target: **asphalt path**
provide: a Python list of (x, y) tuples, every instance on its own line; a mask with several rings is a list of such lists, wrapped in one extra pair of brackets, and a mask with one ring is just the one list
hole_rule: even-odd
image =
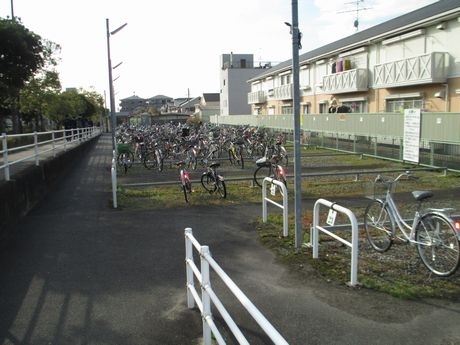
[[(214, 258), (229, 276), (290, 344), (460, 344), (460, 299), (447, 301), (431, 299), (405, 301), (362, 288), (352, 288), (340, 283), (326, 282), (307, 271), (299, 274), (278, 263), (273, 253), (259, 243), (252, 221), (261, 214), (261, 205), (240, 205), (202, 208), (190, 205), (175, 209), (125, 210), (112, 208), (110, 179), (111, 143), (110, 136), (104, 134), (94, 145), (89, 155), (57, 185), (49, 195), (14, 227), (14, 237), (2, 246), (0, 254), (0, 344), (64, 345), (83, 344), (143, 345), (152, 344), (188, 345), (200, 343), (202, 333), (201, 318), (198, 309), (188, 309), (186, 302), (184, 229), (191, 226), (194, 235), (201, 244), (208, 245)], [(217, 280), (213, 285), (251, 344), (267, 344), (271, 343), (247, 313), (238, 305), (230, 292)], [(227, 344), (237, 343), (225, 331)], [(221, 325), (222, 319), (216, 314), (216, 323)]]

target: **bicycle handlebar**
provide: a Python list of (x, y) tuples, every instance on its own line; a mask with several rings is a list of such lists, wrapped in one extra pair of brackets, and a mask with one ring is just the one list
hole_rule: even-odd
[(412, 176), (412, 172), (408, 170), (398, 175), (396, 178), (392, 179), (387, 179), (382, 176), (383, 175), (378, 174), (374, 182), (380, 182), (390, 184), (394, 183), (403, 177), (407, 177), (409, 179), (417, 179), (417, 177), (413, 175)]

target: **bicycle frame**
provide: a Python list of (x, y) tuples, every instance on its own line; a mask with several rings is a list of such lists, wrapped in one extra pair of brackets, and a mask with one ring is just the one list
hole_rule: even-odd
[(416, 226), (421, 217), (419, 210), (415, 211), (414, 218), (411, 226), (403, 219), (391, 194), (392, 193), (387, 190), (385, 200), (381, 200), (385, 206), (387, 206), (392, 217), (395, 222), (395, 224), (399, 229), (407, 241), (408, 239), (411, 243), (415, 243), (414, 239)]

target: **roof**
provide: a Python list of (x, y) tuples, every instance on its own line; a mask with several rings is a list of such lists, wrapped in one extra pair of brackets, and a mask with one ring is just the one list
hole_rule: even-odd
[(203, 93), (203, 96), (206, 102), (220, 102), (220, 94), (218, 93)]
[[(329, 55), (333, 52), (350, 48), (350, 49), (367, 44), (374, 39), (382, 39), (406, 31), (412, 30), (418, 27), (422, 27), (437, 19), (443, 18), (450, 13), (458, 15), (460, 11), (460, 0), (439, 0), (439, 1), (372, 27), (331, 43), (325, 45), (311, 51), (305, 53), (299, 56), (299, 62), (303, 62), (318, 59), (325, 55)], [(259, 79), (264, 76), (272, 75), (275, 72), (291, 68), (292, 64), (292, 58), (269, 69), (249, 80), (250, 81)]]

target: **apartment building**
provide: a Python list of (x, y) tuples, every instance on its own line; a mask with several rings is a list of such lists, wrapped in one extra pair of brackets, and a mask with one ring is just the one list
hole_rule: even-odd
[[(460, 38), (460, 0), (441, 0), (437, 2), (303, 54), (299, 55), (300, 109), (301, 114), (318, 113), (327, 113), (333, 105), (344, 105), (350, 112), (361, 113), (399, 112), (407, 108), (418, 108), (428, 112), (460, 112), (460, 46), (457, 42)], [(261, 72), (248, 80), (250, 90), (247, 97), (253, 115), (293, 114), (293, 93), (292, 60), (288, 60)]]

